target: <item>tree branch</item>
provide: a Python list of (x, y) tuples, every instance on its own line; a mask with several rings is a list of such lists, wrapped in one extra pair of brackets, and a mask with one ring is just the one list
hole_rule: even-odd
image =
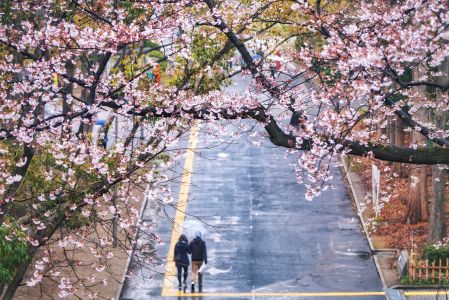
[[(346, 140), (340, 141), (336, 140), (331, 144), (342, 144), (345, 148), (350, 150), (349, 154), (361, 156), (372, 156), (378, 159), (390, 161), (417, 164), (445, 164), (449, 163), (449, 148), (443, 148), (418, 149), (408, 148), (402, 148), (394, 146), (389, 146), (373, 144), (365, 145), (355, 142)], [(243, 42), (239, 38), (219, 15), (213, 13), (213, 16), (217, 22), (217, 26), (228, 38), (234, 45), (241, 55), (255, 79), (261, 83), (273, 97), (278, 97), (281, 91), (259, 71), (257, 67)], [(302, 150), (307, 150), (311, 149), (312, 141), (307, 139), (298, 145), (295, 136), (286, 134), (277, 124), (273, 117), (267, 115), (264, 109), (258, 108), (256, 113), (252, 114), (251, 117), (265, 124), (265, 129), (269, 135), (270, 139), (275, 145)], [(211, 12), (214, 11), (215, 4), (213, 0), (204, 0)], [(399, 117), (404, 118), (410, 122), (413, 121), (409, 115), (407, 119), (402, 113)], [(421, 130), (425, 129), (421, 126)]]

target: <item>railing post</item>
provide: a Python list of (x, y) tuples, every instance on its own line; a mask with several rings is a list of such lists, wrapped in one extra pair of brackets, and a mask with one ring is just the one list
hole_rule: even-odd
[(413, 271), (412, 276), (413, 281), (417, 280), (416, 279), (416, 262), (414, 257), (414, 253), (412, 257), (413, 268), (412, 273)]
[(449, 279), (449, 258), (446, 258), (445, 273), (446, 280), (447, 279)]
[(432, 277), (431, 275), (432, 279), (432, 283), (436, 282), (435, 281), (435, 277), (436, 279), (435, 274), (435, 267), (436, 269), (435, 264), (435, 260), (433, 260), (432, 263)]

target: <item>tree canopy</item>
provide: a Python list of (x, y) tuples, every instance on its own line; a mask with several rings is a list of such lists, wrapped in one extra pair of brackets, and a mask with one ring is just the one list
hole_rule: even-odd
[[(0, 265), (0, 281), (6, 289), (4, 298), (12, 297), (37, 249), (55, 242), (54, 235), (57, 230), (65, 232), (57, 239), (60, 247), (87, 248), (85, 230), (100, 221), (107, 228), (117, 227), (121, 234), (120, 248), (125, 252), (136, 247), (136, 235), (142, 227), (136, 206), (137, 196), (130, 196), (130, 189), (140, 190), (150, 199), (164, 203), (172, 202), (167, 180), (163, 172), (183, 151), (169, 151), (197, 119), (215, 126), (215, 136), (219, 136), (222, 125), (233, 121), (241, 131), (245, 131), (244, 119), (252, 120), (266, 129), (258, 138), (266, 137), (275, 145), (286, 147), (289, 155), (296, 155), (297, 180), (308, 185), (308, 199), (319, 193), (330, 181), (329, 164), (336, 155), (343, 153), (402, 163), (436, 165), (449, 163), (448, 131), (429, 122), (418, 121), (415, 114), (424, 107), (431, 114), (448, 110), (449, 78), (444, 63), (449, 54), (449, 9), (447, 1), (362, 1), (250, 0), (214, 1), (170, 0), (164, 1), (63, 0), (17, 1), (7, 0), (0, 4), (0, 188), (1, 195), (0, 237), (13, 240), (18, 257)], [(426, 139), (426, 143), (395, 146), (378, 133), (394, 114), (401, 119), (406, 130), (420, 132)], [(27, 281), (28, 286), (36, 286), (45, 276), (61, 281), (45, 251), (35, 263), (34, 276)], [(245, 94), (228, 94), (222, 90), (237, 74), (251, 75), (253, 80)], [(94, 243), (97, 250), (93, 269), (103, 271), (110, 258), (110, 252), (99, 249), (112, 246), (112, 238)], [(280, 61), (278, 80), (269, 76), (270, 63)], [(73, 293), (72, 282), (61, 285), (61, 296)], [(243, 62), (242, 69), (228, 68), (230, 60)], [(256, 50), (263, 48), (263, 58), (255, 59)]]

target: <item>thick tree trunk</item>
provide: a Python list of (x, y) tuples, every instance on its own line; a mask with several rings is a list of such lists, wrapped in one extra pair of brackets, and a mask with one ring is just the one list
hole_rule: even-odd
[(412, 166), (412, 169), (410, 173), (410, 186), (409, 199), (407, 213), (407, 219), (411, 224), (415, 224), (419, 222), (428, 220), (429, 215), (427, 190), (426, 186), (427, 182), (427, 173), (426, 175), (427, 167), (425, 166)]
[[(427, 221), (429, 217), (428, 199), (427, 190), (427, 167), (425, 166), (412, 166), (410, 173), (410, 180), (409, 199), (406, 220), (411, 224), (415, 224), (422, 221)], [(416, 131), (412, 131), (411, 144), (422, 146), (426, 141), (423, 135), (422, 135)], [(419, 109), (415, 115), (415, 118), (420, 122), (428, 120), (428, 113), (426, 109)], [(414, 89), (421, 97), (426, 97), (426, 92), (425, 88), (419, 88)], [(414, 78), (420, 78), (420, 70), (414, 70), (413, 73)]]
[(443, 169), (436, 165), (432, 167), (432, 193), (430, 209), (430, 224), (429, 243), (434, 243), (434, 242), (443, 240), (447, 236), (446, 221), (446, 215), (445, 210), (446, 206), (445, 197), (445, 188), (447, 171)]
[[(9, 300), (13, 299), (15, 293), (19, 287), (26, 273), (31, 262), (32, 261), (27, 261), (29, 262), (25, 262), (21, 263), (16, 271), (14, 276), (12, 282), (9, 283), (4, 294), (1, 299), (4, 300)], [(35, 250), (32, 254), (32, 258), (34, 256), (35, 252)]]
[(396, 141), (396, 133), (395, 126), (396, 128), (395, 118), (394, 116), (390, 116), (389, 118), (388, 116), (388, 125), (387, 130), (389, 142), (389, 144), (394, 146)]
[[(403, 128), (404, 126), (402, 120), (397, 116), (396, 115), (394, 122), (394, 132), (395, 130), (394, 139), (394, 145), (400, 147), (404, 147), (404, 133)], [(393, 171), (399, 174), (400, 177), (405, 177), (405, 175), (404, 166), (400, 163), (394, 163), (393, 166)]]
[[(31, 263), (32, 263), (35, 256), (40, 246), (36, 247), (30, 245), (29, 254), (30, 260), (21, 263), (18, 267), (11, 281), (6, 288), (6, 290), (1, 295), (1, 300), (12, 300), (17, 289), (23, 284), (22, 282)], [(34, 237), (37, 240), (43, 245), (43, 241), (47, 241), (55, 232), (59, 228), (63, 225), (66, 220), (66, 216), (63, 215), (55, 218), (51, 224), (51, 226), (48, 226), (46, 230), (43, 230), (37, 233)]]
[[(432, 191), (430, 217), (430, 224), (429, 243), (443, 240), (447, 236), (446, 217), (445, 187), (447, 180), (447, 171), (441, 168), (437, 165), (432, 166)], [(439, 110), (437, 108), (435, 112), (435, 117), (434, 122), (437, 128), (445, 130), (447, 126), (447, 111)], [(440, 68), (442, 72), (443, 76), (440, 77), (439, 81), (444, 83), (448, 80), (449, 70), (449, 66), (448, 59), (446, 59)], [(442, 100), (441, 92), (437, 91), (436, 98), (437, 103)]]

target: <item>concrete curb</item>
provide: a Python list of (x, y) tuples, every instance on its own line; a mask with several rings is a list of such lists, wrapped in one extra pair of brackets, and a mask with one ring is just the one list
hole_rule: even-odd
[(424, 290), (422, 289), (429, 290), (437, 290), (443, 288), (448, 289), (449, 291), (449, 286), (445, 285), (444, 286), (438, 285), (426, 285), (422, 286), (404, 285), (395, 285), (391, 287), (391, 289), (404, 290)]
[(363, 215), (361, 212), (360, 200), (357, 199), (357, 195), (355, 191), (354, 185), (349, 175), (349, 171), (347, 165), (347, 161), (343, 155), (339, 158), (342, 164), (342, 168), (344, 173), (344, 177), (350, 188), (353, 201), (355, 202), (357, 210), (357, 214), (362, 224), (363, 230), (367, 238), (371, 253), (373, 254), (373, 259), (383, 287), (387, 300), (397, 300), (397, 297), (389, 296), (390, 292), (388, 288), (380, 266), (379, 261), (376, 255), (375, 256), (376, 252), (385, 252), (398, 251), (395, 249), (375, 249), (371, 238), (368, 233)]
[(406, 300), (405, 296), (404, 295), (401, 290), (396, 289), (392, 288), (388, 288), (386, 292), (386, 298), (390, 300)]
[(371, 239), (367, 233), (367, 230), (365, 221), (361, 212), (362, 210), (360, 204), (361, 201), (357, 199), (357, 197), (354, 186), (351, 179), (348, 175), (349, 171), (347, 167), (347, 161), (346, 161), (344, 156), (342, 154), (341, 158), (341, 162), (343, 167), (344, 172), (344, 176), (349, 185), (351, 191), (352, 197), (356, 205), (357, 209), (357, 214), (362, 224), (363, 230), (366, 235), (370, 248), (371, 252), (375, 251), (374, 250), (374, 247)]
[[(378, 272), (384, 291), (387, 291), (388, 289), (385, 279), (381, 270), (380, 264), (377, 256), (375, 255), (373, 255), (373, 259), (376, 266), (376, 268)], [(388, 297), (387, 298), (388, 300)]]
[[(114, 300), (119, 300), (126, 278), (127, 271), (129, 267), (129, 265), (131, 261), (132, 256), (134, 253), (133, 251), (130, 256), (129, 254), (127, 261), (125, 265), (124, 272), (120, 281), (120, 283), (115, 296), (113, 299)], [(145, 208), (147, 201), (147, 196), (145, 195), (140, 208), (140, 219), (142, 219), (143, 212)]]

